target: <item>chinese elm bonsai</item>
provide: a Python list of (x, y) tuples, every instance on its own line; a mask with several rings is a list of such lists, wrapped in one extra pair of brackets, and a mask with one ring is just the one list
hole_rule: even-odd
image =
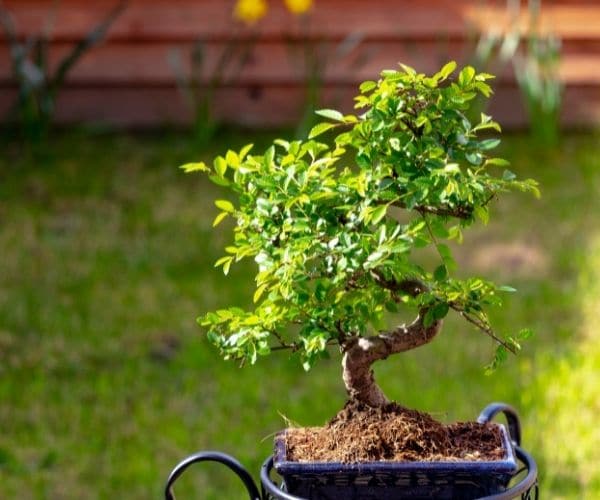
[[(252, 145), (218, 156), (211, 167), (199, 162), (182, 166), (187, 171), (205, 171), (214, 183), (229, 188), (236, 196), (235, 201), (216, 200), (219, 211), (213, 225), (230, 216), (235, 222), (233, 241), (217, 264), (227, 274), (232, 263), (251, 257), (258, 266), (252, 312), (235, 307), (209, 312), (199, 320), (226, 359), (254, 362), (260, 357), (282, 349), (298, 354), (306, 371), (333, 346), (338, 346), (342, 355), (343, 377), (349, 398), (369, 407), (383, 407), (389, 402), (373, 377), (372, 364), (393, 355), (429, 343), (440, 331), (446, 314), (454, 312), (498, 343), (492, 367), (517, 350), (526, 330), (510, 336), (497, 335), (490, 325), (485, 308), (500, 304), (500, 294), (513, 290), (477, 277), (460, 279), (447, 240), (461, 241), (463, 231), (478, 219), (487, 223), (490, 205), (500, 193), (513, 189), (538, 193), (534, 180), (518, 180), (506, 167), (508, 162), (489, 153), (501, 142), (487, 133), (500, 132), (500, 126), (484, 113), (476, 124), (465, 117), (476, 95), (490, 96), (489, 74), (478, 73), (469, 65), (456, 74), (456, 63), (451, 62), (430, 77), (402, 64), (400, 69), (383, 71), (379, 80), (362, 82), (355, 106), (362, 113), (345, 115), (332, 109), (317, 112), (328, 121), (315, 125), (306, 141), (277, 140), (262, 154), (251, 154)], [(396, 326), (389, 326), (396, 312), (413, 311), (414, 321)], [(432, 260), (426, 249), (432, 248), (437, 263), (428, 267), (424, 263)]]

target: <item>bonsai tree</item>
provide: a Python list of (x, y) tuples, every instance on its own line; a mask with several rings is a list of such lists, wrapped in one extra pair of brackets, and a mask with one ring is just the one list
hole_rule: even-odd
[[(389, 402), (373, 377), (372, 364), (393, 355), (427, 344), (440, 332), (446, 314), (454, 312), (498, 343), (492, 367), (516, 350), (527, 331), (506, 337), (493, 332), (485, 309), (501, 302), (500, 294), (514, 290), (477, 277), (459, 278), (448, 240), (462, 241), (462, 232), (478, 219), (487, 223), (491, 204), (501, 192), (513, 189), (538, 193), (534, 180), (518, 181), (512, 172), (503, 169), (509, 162), (490, 153), (501, 141), (486, 134), (500, 131), (500, 126), (484, 113), (475, 125), (465, 115), (478, 93), (488, 98), (492, 91), (487, 81), (493, 77), (467, 66), (455, 76), (456, 63), (452, 61), (431, 77), (407, 67), (382, 72), (380, 80), (363, 82), (354, 107), (363, 113), (346, 115), (331, 109), (316, 112), (328, 121), (315, 125), (306, 141), (277, 140), (263, 154), (251, 154), (252, 144), (217, 157), (211, 168), (203, 163), (184, 164), (185, 171), (206, 171), (212, 181), (236, 194), (235, 202), (218, 199), (215, 226), (228, 216), (235, 220), (233, 240), (217, 263), (226, 275), (233, 263), (251, 257), (257, 264), (253, 311), (232, 307), (208, 313), (198, 320), (207, 330), (208, 339), (217, 346), (225, 358), (255, 363), (259, 357), (283, 349), (298, 354), (306, 371), (334, 345), (342, 352), (343, 378), (349, 397), (376, 408)], [(393, 323), (396, 313), (411, 311), (415, 319), (399, 326)]]

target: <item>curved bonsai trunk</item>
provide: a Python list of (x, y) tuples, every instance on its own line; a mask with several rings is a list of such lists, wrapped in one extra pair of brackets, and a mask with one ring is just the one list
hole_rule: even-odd
[(425, 327), (423, 321), (425, 311), (421, 311), (416, 320), (409, 325), (402, 325), (391, 331), (374, 336), (365, 338), (359, 337), (350, 339), (343, 347), (344, 354), (342, 362), (343, 370), (343, 378), (349, 397), (373, 407), (382, 406), (389, 402), (385, 395), (375, 381), (373, 371), (371, 367), (374, 362), (385, 359), (390, 355), (406, 351), (428, 343), (440, 332), (442, 320), (435, 321), (432, 325)]

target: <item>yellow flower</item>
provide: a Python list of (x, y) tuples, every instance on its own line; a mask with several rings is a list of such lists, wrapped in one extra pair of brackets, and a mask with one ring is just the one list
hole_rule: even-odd
[(234, 17), (247, 24), (253, 24), (266, 15), (268, 8), (266, 0), (237, 0), (234, 10)]
[(313, 4), (313, 0), (284, 0), (285, 5), (290, 12), (296, 15), (301, 15), (305, 13), (310, 10)]

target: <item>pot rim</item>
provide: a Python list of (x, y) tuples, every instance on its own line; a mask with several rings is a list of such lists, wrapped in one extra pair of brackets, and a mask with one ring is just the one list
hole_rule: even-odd
[(342, 472), (363, 474), (374, 473), (431, 472), (448, 473), (470, 473), (476, 470), (483, 472), (506, 474), (514, 475), (518, 469), (513, 444), (504, 425), (497, 423), (492, 423), (500, 428), (502, 445), (505, 451), (505, 458), (491, 461), (460, 460), (452, 461), (382, 461), (351, 463), (331, 462), (300, 462), (287, 460), (286, 454), (285, 436), (287, 429), (277, 433), (275, 437), (274, 468), (281, 475), (309, 473), (333, 474)]

